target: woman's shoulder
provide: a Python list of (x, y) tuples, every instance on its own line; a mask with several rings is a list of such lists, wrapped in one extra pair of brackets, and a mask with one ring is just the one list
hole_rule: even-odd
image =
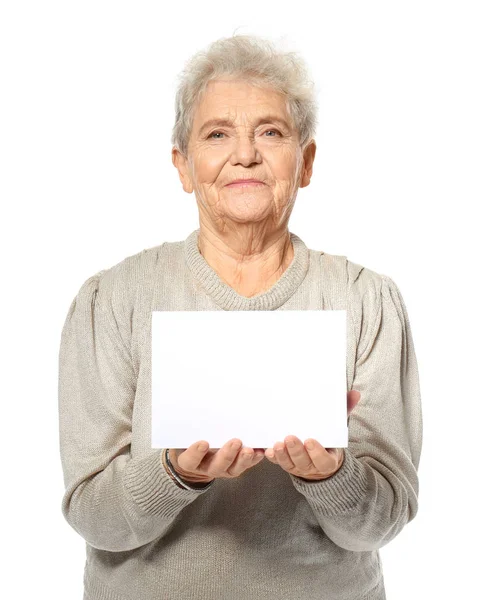
[(320, 251), (320, 257), (325, 275), (330, 273), (333, 278), (345, 283), (349, 292), (354, 296), (362, 298), (368, 293), (375, 296), (381, 293), (383, 286), (393, 282), (389, 276), (352, 261), (345, 255), (338, 255)]
[(352, 294), (355, 294), (361, 298), (363, 298), (366, 294), (379, 295), (383, 287), (390, 279), (387, 275), (370, 268), (364, 265), (361, 265), (347, 259), (347, 275)]
[[(393, 300), (401, 296), (399, 288), (391, 277), (385, 274), (349, 259), (346, 255), (338, 255), (319, 251), (325, 281), (331, 289), (340, 291), (342, 289), (346, 290), (346, 296), (347, 308), (359, 317), (363, 314), (369, 318), (370, 314), (378, 314), (383, 299)], [(337, 305), (333, 298), (333, 306)]]
[(113, 265), (99, 270), (84, 281), (79, 289), (78, 296), (94, 296), (97, 301), (106, 306), (116, 304), (130, 305), (134, 303), (139, 286), (144, 282), (151, 280), (153, 270), (160, 258), (162, 249), (166, 242), (162, 244), (144, 249), (126, 257)]
[(375, 315), (379, 313), (383, 301), (391, 302), (395, 304), (399, 304), (403, 303), (403, 298), (397, 283), (388, 275), (352, 261), (343, 256), (345, 260), (348, 300), (351, 309), (362, 314), (371, 314)]

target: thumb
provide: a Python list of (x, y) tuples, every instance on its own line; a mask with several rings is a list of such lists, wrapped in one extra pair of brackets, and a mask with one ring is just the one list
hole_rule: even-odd
[(348, 417), (358, 403), (361, 397), (361, 393), (358, 391), (353, 389), (348, 392), (347, 397), (347, 407)]

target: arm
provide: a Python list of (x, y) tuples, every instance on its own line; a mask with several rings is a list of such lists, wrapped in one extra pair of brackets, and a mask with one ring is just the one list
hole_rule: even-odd
[(59, 409), (60, 447), (65, 489), (62, 501), (62, 513), (69, 524), (93, 547), (109, 551), (125, 551), (142, 546), (163, 535), (183, 508), (194, 500), (208, 488), (181, 488), (165, 469), (161, 450), (154, 449), (146, 456), (132, 458), (130, 452), (132, 433), (132, 413), (137, 383), (128, 346), (120, 333), (110, 301), (109, 280), (102, 271), (86, 280), (71, 305), (62, 330), (59, 357)]
[(358, 347), (353, 388), (361, 392), (361, 398), (349, 417), (349, 443), (344, 452), (344, 461), (337, 472), (325, 480), (309, 482), (290, 474), (294, 487), (306, 497), (323, 531), (340, 547), (353, 551), (370, 551), (379, 549), (397, 536), (403, 527), (417, 515), (419, 485), (417, 472), (422, 448), (422, 416), (418, 369), (407, 311), (398, 287), (389, 277), (382, 275), (379, 282), (372, 282), (363, 299), (364, 334)]

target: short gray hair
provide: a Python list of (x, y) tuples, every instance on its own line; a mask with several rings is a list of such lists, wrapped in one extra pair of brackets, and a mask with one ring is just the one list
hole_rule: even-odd
[(269, 87), (283, 94), (286, 98), (288, 112), (291, 117), (298, 132), (302, 149), (314, 138), (317, 121), (317, 106), (315, 85), (310, 77), (309, 70), (304, 60), (296, 52), (279, 50), (268, 40), (254, 35), (238, 35), (227, 38), (221, 38), (210, 44), (207, 48), (196, 53), (186, 64), (180, 75), (175, 100), (175, 123), (172, 131), (171, 142), (186, 157), (196, 108), (209, 82), (224, 76), (242, 79), (253, 85), (265, 88)]

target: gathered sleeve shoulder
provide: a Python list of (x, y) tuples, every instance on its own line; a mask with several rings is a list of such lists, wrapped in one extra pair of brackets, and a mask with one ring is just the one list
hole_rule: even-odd
[(161, 458), (162, 450), (154, 449), (148, 455), (135, 458), (131, 457), (132, 419), (137, 380), (132, 361), (129, 339), (129, 324), (123, 316), (123, 309), (114, 293), (124, 288), (123, 281), (118, 285), (118, 270), (113, 268), (90, 276), (82, 285), (71, 303), (61, 332), (58, 389), (60, 450), (65, 490), (62, 500), (62, 512), (68, 523), (93, 547), (111, 551), (124, 551), (139, 547), (163, 535), (180, 511), (205, 490), (180, 489), (166, 471)]
[(321, 481), (308, 482), (291, 475), (295, 488), (306, 496), (324, 532), (341, 547), (356, 551), (377, 550), (398, 535), (406, 524), (414, 518), (418, 510), (419, 483), (417, 474), (422, 448), (422, 411), (418, 367), (407, 308), (399, 288), (390, 277), (366, 269), (353, 284), (356, 288), (350, 296), (355, 305), (348, 308), (356, 323), (356, 355), (352, 389), (359, 390), (361, 398), (351, 413), (348, 422), (349, 440), (342, 466), (333, 476)]
[[(363, 297), (362, 304), (362, 319), (360, 341), (357, 351), (354, 380), (352, 388), (361, 392), (362, 398), (350, 417), (353, 421), (352, 426), (353, 449), (367, 449), (361, 412), (364, 408), (386, 420), (374, 422), (380, 426), (380, 436), (384, 435), (392, 441), (393, 447), (387, 446), (386, 450), (402, 449), (412, 467), (406, 464), (408, 472), (418, 469), (422, 446), (423, 423), (418, 362), (415, 351), (412, 329), (405, 301), (397, 284), (388, 275), (380, 275), (380, 281), (372, 281)], [(375, 384), (380, 391), (373, 390)]]

